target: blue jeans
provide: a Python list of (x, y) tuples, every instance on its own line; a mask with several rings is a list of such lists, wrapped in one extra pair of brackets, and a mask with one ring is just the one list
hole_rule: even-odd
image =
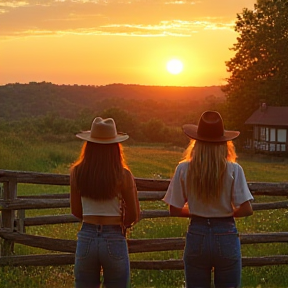
[[(215, 285), (215, 288), (233, 288), (240, 287), (242, 266), (241, 257), (240, 241), (235, 222), (233, 217), (217, 218), (192, 217), (186, 236), (186, 242), (184, 252), (184, 260), (186, 288), (211, 288), (211, 283)], [(211, 280), (212, 272), (214, 269), (214, 284)]]
[(121, 227), (117, 225), (96, 225), (85, 223), (83, 223), (81, 229), (78, 233), (77, 247), (76, 249), (74, 275), (75, 277), (75, 288), (96, 288), (100, 287), (102, 277), (101, 274), (103, 271), (104, 287), (107, 288), (125, 288), (129, 287), (130, 277), (130, 266), (127, 243), (125, 236), (123, 236)]

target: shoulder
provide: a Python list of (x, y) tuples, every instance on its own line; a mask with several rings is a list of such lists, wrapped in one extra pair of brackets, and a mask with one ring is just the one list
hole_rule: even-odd
[(182, 162), (181, 162), (177, 165), (176, 170), (183, 171), (183, 170), (187, 170), (189, 166), (190, 161), (189, 163), (189, 161), (184, 161)]
[(177, 165), (176, 170), (177, 170), (181, 173), (185, 173), (188, 169), (190, 164), (190, 161), (185, 161), (181, 162)]
[(123, 176), (126, 178), (134, 178), (134, 177), (132, 173), (128, 168), (124, 168), (123, 171)]
[(227, 169), (228, 169), (228, 173), (232, 175), (233, 175), (234, 179), (238, 181), (239, 181), (245, 178), (245, 174), (243, 169), (241, 165), (237, 163), (233, 162), (232, 164), (232, 162), (228, 162)]
[(182, 161), (184, 162), (181, 162), (177, 165), (175, 170), (174, 177), (177, 176), (175, 177), (180, 177), (184, 175), (186, 175), (187, 171), (188, 171), (189, 165), (190, 162), (186, 161)]
[(236, 162), (227, 162), (227, 169), (233, 171), (237, 172), (240, 171), (238, 170), (243, 171), (243, 169), (240, 164), (239, 164)]
[(124, 168), (123, 171), (123, 182), (122, 182), (124, 186), (126, 186), (135, 185), (135, 181), (134, 177), (132, 173), (128, 168)]

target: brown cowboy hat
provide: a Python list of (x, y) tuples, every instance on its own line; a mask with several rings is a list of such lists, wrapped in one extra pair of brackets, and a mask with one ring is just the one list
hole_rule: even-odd
[(188, 124), (183, 125), (183, 132), (189, 137), (196, 140), (207, 142), (225, 142), (234, 139), (239, 136), (240, 132), (238, 131), (230, 131), (224, 130), (223, 120), (220, 114), (216, 111), (205, 111), (201, 116), (198, 125)]
[(103, 119), (100, 117), (96, 117), (93, 121), (91, 126), (91, 130), (89, 131), (84, 131), (80, 133), (76, 134), (76, 137), (86, 141), (91, 142), (103, 144), (107, 144), (116, 143), (122, 142), (128, 139), (130, 137), (125, 133), (117, 132), (116, 125), (113, 119), (111, 118)]

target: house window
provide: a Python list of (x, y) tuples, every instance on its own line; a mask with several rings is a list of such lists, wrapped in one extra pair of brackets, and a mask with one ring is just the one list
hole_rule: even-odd
[(286, 141), (286, 137), (287, 131), (284, 129), (278, 129), (277, 132), (277, 142), (280, 142), (285, 143)]
[(287, 129), (279, 129), (275, 128), (254, 126), (254, 147), (258, 150), (276, 152), (276, 151), (280, 152), (284, 152), (287, 150), (286, 143), (287, 141), (288, 143), (287, 134), (288, 134)]
[(275, 142), (276, 140), (276, 133), (275, 128), (270, 128), (270, 140), (271, 142)]

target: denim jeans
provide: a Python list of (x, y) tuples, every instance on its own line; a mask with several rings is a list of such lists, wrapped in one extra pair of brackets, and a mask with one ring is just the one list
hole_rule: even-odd
[[(233, 217), (217, 218), (212, 218), (192, 217), (186, 236), (186, 241), (183, 258), (184, 262), (186, 286), (188, 288), (209, 288), (214, 284), (216, 288), (233, 288), (240, 287), (242, 266), (241, 257), (240, 241), (235, 222)], [(211, 277), (214, 273), (214, 279)]]
[(125, 236), (123, 236), (121, 227), (117, 225), (96, 225), (85, 223), (83, 223), (81, 229), (78, 233), (77, 247), (76, 249), (74, 275), (75, 277), (75, 288), (96, 288), (100, 287), (102, 277), (101, 275), (103, 271), (104, 287), (107, 288), (125, 288), (129, 287), (130, 277), (130, 266), (127, 243)]

